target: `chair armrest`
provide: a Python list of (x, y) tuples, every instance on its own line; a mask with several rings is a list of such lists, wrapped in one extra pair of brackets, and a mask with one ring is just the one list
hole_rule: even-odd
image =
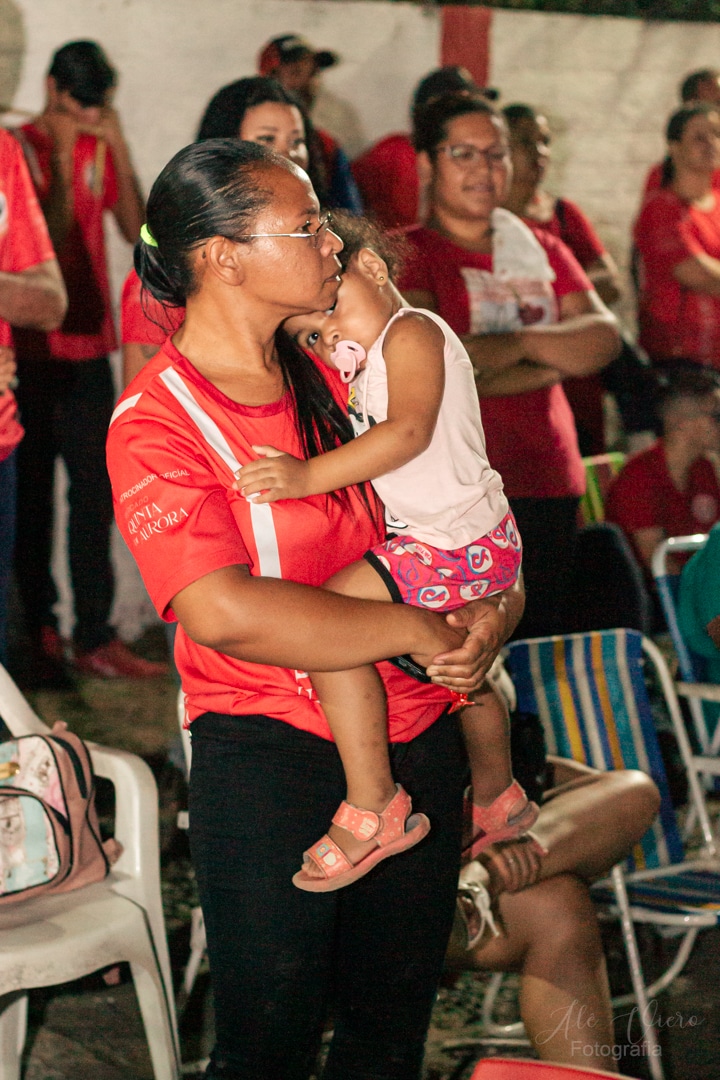
[[(159, 888), (159, 855), (158, 794), (155, 779), (148, 765), (139, 757), (128, 752), (88, 743), (96, 775), (111, 780), (115, 789), (115, 839), (123, 846), (123, 852), (112, 871), (120, 876), (127, 875), (136, 882), (143, 882), (151, 887), (157, 878), (155, 887)], [(128, 890), (122, 887), (118, 890), (128, 895)]]
[(0, 665), (0, 710), (3, 719), (14, 738), (34, 734), (46, 735), (50, 734), (50, 728), (38, 717), (5, 668)]
[(689, 699), (697, 699), (710, 702), (720, 702), (720, 685), (716, 684), (700, 683), (694, 683), (676, 682), (676, 691), (679, 696)]

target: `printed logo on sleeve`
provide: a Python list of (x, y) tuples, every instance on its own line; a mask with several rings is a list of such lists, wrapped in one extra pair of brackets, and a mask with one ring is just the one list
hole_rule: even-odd
[(122, 503), (131, 497), (139, 493), (144, 488), (158, 478), (157, 474), (153, 473), (146, 476), (131, 488), (122, 493), (119, 497), (119, 503)]
[(135, 546), (182, 524), (189, 516), (187, 512), (183, 507), (166, 511), (157, 502), (148, 500), (144, 505), (139, 506), (130, 513), (127, 519), (128, 532)]
[[(128, 499), (138, 494), (151, 483), (160, 477), (167, 480), (171, 480), (178, 479), (182, 477), (189, 477), (189, 472), (185, 469), (178, 468), (158, 474), (154, 473), (149, 474), (119, 496), (118, 502), (123, 503)], [(137, 500), (146, 502), (146, 500)]]

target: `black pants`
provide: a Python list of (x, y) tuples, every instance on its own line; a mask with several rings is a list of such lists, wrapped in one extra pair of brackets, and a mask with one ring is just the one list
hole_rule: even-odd
[(576, 552), (578, 497), (562, 497), (558, 498), (520, 498), (511, 500), (511, 505), (523, 543), (523, 571), (526, 593), (525, 611), (514, 637), (521, 638), (567, 633), (574, 628), (573, 587)]
[(429, 836), (409, 852), (388, 858), (357, 883), (338, 891), (319, 895), (300, 891), (290, 882), (305, 849), (322, 837), (345, 792), (344, 776), (335, 745), (266, 716), (234, 717), (206, 714), (193, 721), (190, 793), (190, 839), (206, 925), (215, 1007), (217, 1043), (207, 1075), (230, 1080), (306, 1080), (312, 1072), (324, 1021), (331, 1015), (335, 1034), (324, 1074), (325, 1080), (420, 1080), (426, 1033), (452, 922), (461, 840), (461, 794), (466, 772), (465, 752), (454, 717), (444, 716), (413, 742), (391, 746), (394, 775), (412, 796), (414, 810), (425, 812), (432, 822)]
[(114, 402), (114, 388), (107, 356), (87, 361), (19, 360), (17, 397), (26, 434), (18, 449), (18, 492), (16, 574), (31, 639), (36, 640), (43, 625), (57, 625), (53, 610), (58, 597), (50, 569), (54, 512), (54, 468), (57, 455), (63, 458), (69, 477), (69, 517), (68, 550), (75, 614), (75, 642), (88, 651), (113, 639), (114, 631), (107, 625), (115, 587), (110, 559), (110, 532), (112, 520), (111, 489), (105, 463), (105, 440)]
[(17, 451), (13, 450), (11, 454), (0, 462), (0, 663), (7, 666), (7, 639), (9, 594), (15, 537), (16, 517), (16, 471)]

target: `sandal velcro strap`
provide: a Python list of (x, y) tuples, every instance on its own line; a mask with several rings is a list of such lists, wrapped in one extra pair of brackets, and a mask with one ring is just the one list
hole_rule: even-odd
[(486, 808), (473, 803), (472, 798), (465, 798), (466, 837), (464, 841), (463, 858), (464, 865), (478, 857), (484, 849), (494, 843), (515, 840), (527, 836), (537, 852), (542, 855), (547, 853), (540, 843), (527, 832), (535, 824), (539, 812), (536, 804), (529, 801), (524, 790), (516, 779)]
[(352, 869), (352, 865), (340, 847), (326, 834), (318, 843), (305, 852), (305, 857), (315, 863), (325, 875), (332, 876)]
[(343, 800), (332, 819), (332, 823), (347, 830), (357, 839), (361, 841), (367, 841), (376, 836), (381, 824), (381, 816), (370, 810), (358, 808)]
[[(423, 813), (412, 814), (411, 797), (397, 783), (396, 793), (381, 814), (343, 802), (333, 818), (333, 823), (349, 831), (359, 840), (374, 840), (374, 847), (358, 863), (352, 864), (337, 844), (327, 835), (305, 853), (303, 867), (293, 877), (294, 884), (303, 891), (314, 892), (332, 891), (350, 884), (362, 877), (382, 860), (411, 848), (426, 836), (430, 829), (430, 822)], [(308, 863), (312, 863), (321, 871), (322, 877), (308, 873)]]
[[(472, 815), (474, 825), (488, 833), (499, 830), (522, 820), (527, 814), (529, 803), (525, 792), (517, 780), (513, 780), (511, 784), (487, 807), (482, 807), (476, 804), (472, 804)], [(519, 811), (514, 818), (510, 816), (511, 812), (519, 803)], [(528, 829), (534, 821), (537, 815), (535, 815), (532, 822), (528, 824)]]

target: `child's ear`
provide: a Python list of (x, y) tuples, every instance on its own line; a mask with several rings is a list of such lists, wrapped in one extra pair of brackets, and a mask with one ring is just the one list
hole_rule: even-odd
[(379, 285), (386, 283), (389, 279), (389, 274), (387, 265), (383, 259), (374, 251), (370, 248), (365, 247), (360, 250), (357, 255), (357, 265), (361, 272)]

